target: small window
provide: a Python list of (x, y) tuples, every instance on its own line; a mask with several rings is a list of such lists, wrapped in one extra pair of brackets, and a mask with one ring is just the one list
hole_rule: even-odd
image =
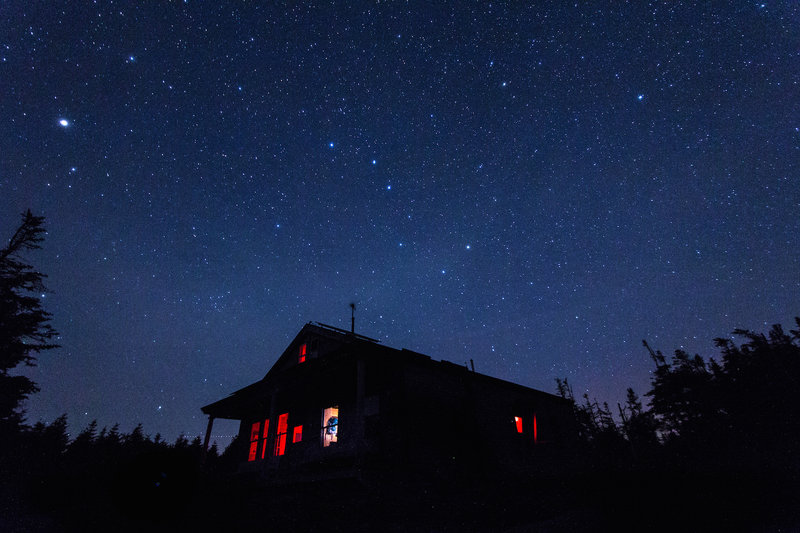
[(515, 415), (514, 419), (517, 433), (522, 434), (523, 432), (523, 421), (521, 417)]
[(286, 443), (288, 424), (288, 413), (284, 413), (279, 416), (277, 425), (274, 452), (274, 456), (280, 456), (284, 455)]
[(339, 410), (337, 406), (336, 406), (323, 409), (322, 424), (322, 430), (321, 435), (323, 447), (327, 447), (337, 442), (338, 440), (338, 424)]
[(293, 428), (293, 432), (292, 443), (298, 443), (302, 441), (302, 437), (303, 427), (301, 424), (300, 426), (296, 426)]
[(263, 459), (265, 458), (268, 438), (269, 423), (269, 419), (266, 419), (264, 422), (262, 434), (262, 440), (261, 453), (260, 458)]
[(535, 414), (534, 413), (533, 420), (533, 433), (534, 443), (538, 443), (538, 429), (537, 418)]
[(258, 442), (259, 436), (260, 422), (254, 422), (251, 427), (250, 440), (250, 444), (248, 456), (248, 461), (255, 461), (257, 453)]
[(298, 358), (298, 363), (302, 363), (305, 362), (307, 353), (307, 346), (304, 342), (304, 344), (300, 345), (299, 349)]

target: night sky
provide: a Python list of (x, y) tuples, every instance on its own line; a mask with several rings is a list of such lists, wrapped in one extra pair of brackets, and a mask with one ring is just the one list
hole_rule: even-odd
[[(52, 315), (62, 348), (40, 354), (38, 367), (24, 371), (42, 387), (26, 404), (29, 423), (68, 414), (73, 435), (92, 420), (128, 432), (140, 421), (149, 435), (201, 435), (206, 426), (199, 408), (261, 378), (308, 320), (350, 328), (350, 302), (356, 302), (356, 330), (396, 348), (404, 347), (462, 364), (473, 358), (477, 371), (554, 393), (556, 376), (614, 406), (629, 386), (646, 393), (652, 364), (640, 340), (668, 353), (679, 347), (708, 356), (716, 353), (712, 340), (740, 327), (762, 331), (778, 321), (788, 326), (800, 309), (800, 8), (797, 1), (737, 2), (594, 2), (466, 3), (339, 2), (276, 8), (272, 2), (38, 2), (7, 0), (0, 7), (0, 234), (6, 242), (26, 209), (45, 216), (49, 236), (27, 260), (49, 276), (44, 306)], [(214, 435), (232, 434), (231, 424), (216, 423)]]

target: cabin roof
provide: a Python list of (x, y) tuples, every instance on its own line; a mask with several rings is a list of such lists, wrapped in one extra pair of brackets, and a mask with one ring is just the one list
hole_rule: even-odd
[(325, 353), (322, 358), (335, 364), (336, 360), (351, 357), (371, 357), (390, 358), (401, 364), (423, 369), (433, 374), (446, 375), (457, 375), (465, 379), (520, 393), (539, 395), (558, 401), (566, 401), (557, 396), (508, 381), (472, 371), (464, 366), (446, 360), (436, 361), (429, 356), (412, 350), (392, 348), (382, 344), (378, 340), (335, 327), (315, 322), (309, 322), (302, 328), (262, 379), (235, 391), (227, 397), (202, 407), (203, 413), (217, 418), (241, 420), (243, 412), (261, 403), (269, 402), (270, 392), (283, 379), (303, 379), (302, 373), (309, 367), (300, 368), (296, 363), (297, 348), (309, 338), (322, 338), (331, 341), (335, 348)]

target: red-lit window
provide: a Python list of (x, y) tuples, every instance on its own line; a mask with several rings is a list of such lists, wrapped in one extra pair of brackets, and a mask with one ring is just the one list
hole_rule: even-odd
[(284, 413), (279, 416), (277, 425), (274, 452), (275, 457), (284, 455), (286, 443), (288, 424), (288, 413)]
[(534, 443), (538, 443), (538, 431), (537, 418), (535, 414), (533, 417), (533, 433)]
[(303, 427), (301, 424), (300, 426), (296, 426), (293, 428), (293, 432), (292, 443), (298, 443), (302, 441), (302, 437)]
[(259, 422), (254, 422), (251, 427), (250, 440), (250, 444), (248, 457), (248, 461), (254, 461), (256, 458), (258, 443), (260, 424)]
[(305, 362), (306, 358), (307, 350), (307, 346), (306, 344), (302, 344), (299, 348), (298, 359), (298, 363), (302, 363)]
[(261, 456), (260, 454), (261, 459), (264, 459), (266, 455), (266, 451), (268, 438), (269, 423), (269, 419), (265, 419), (263, 427), (262, 436)]
[(516, 428), (516, 432), (520, 434), (523, 433), (523, 421), (521, 417), (515, 416), (514, 419)]
[(251, 429), (250, 440), (251, 442), (258, 439), (259, 435), (260, 423), (256, 422), (252, 424)]

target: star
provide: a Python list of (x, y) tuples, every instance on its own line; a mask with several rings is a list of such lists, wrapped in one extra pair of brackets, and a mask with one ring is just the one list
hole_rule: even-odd
[(63, 118), (58, 120), (59, 125), (65, 128), (70, 126), (70, 124), (71, 124), (69, 120)]

